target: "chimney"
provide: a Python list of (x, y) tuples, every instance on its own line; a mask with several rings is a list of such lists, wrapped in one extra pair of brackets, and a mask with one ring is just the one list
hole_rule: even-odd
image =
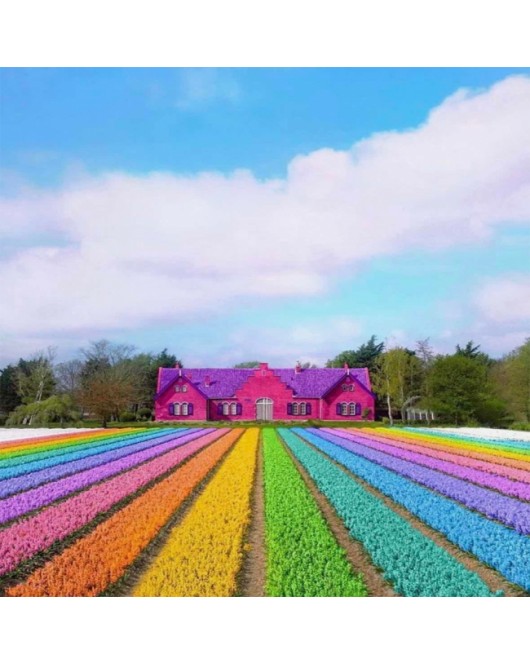
[(345, 370), (347, 375), (351, 374), (350, 373), (350, 370), (348, 364), (346, 363), (344, 363), (344, 366), (343, 366)]
[(296, 364), (295, 369), (295, 373), (297, 374), (301, 373), (302, 369), (300, 362), (298, 361)]
[(205, 378), (205, 387), (210, 387), (211, 384), (210, 377), (208, 374)]
[(268, 363), (264, 362), (261, 362), (259, 365), (259, 369), (263, 370), (267, 370), (268, 368)]

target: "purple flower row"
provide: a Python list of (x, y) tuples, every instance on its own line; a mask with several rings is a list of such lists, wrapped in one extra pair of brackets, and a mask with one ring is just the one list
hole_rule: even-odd
[(491, 490), (425, 467), (393, 457), (379, 451), (369, 449), (361, 443), (344, 439), (332, 434), (311, 429), (318, 436), (362, 457), (440, 493), (463, 504), (469, 508), (512, 527), (517, 531), (523, 534), (530, 534), (530, 504), (502, 495)]
[(126, 441), (116, 449), (81, 458), (67, 463), (63, 463), (21, 476), (6, 480), (0, 481), (0, 498), (4, 498), (19, 492), (28, 490), (42, 484), (95, 467), (132, 454), (138, 451), (156, 446), (170, 439), (187, 434), (188, 430), (181, 430), (152, 436), (139, 442)]
[(0, 524), (1, 524), (51, 503), (72, 493), (124, 471), (185, 444), (203, 435), (203, 430), (196, 430), (180, 436), (175, 435), (168, 441), (108, 463), (37, 487), (9, 497), (0, 501)]
[(398, 458), (452, 475), (485, 487), (491, 488), (504, 494), (524, 500), (530, 500), (530, 484), (505, 478), (477, 469), (466, 467), (450, 461), (431, 457), (419, 452), (401, 448), (375, 439), (370, 439), (364, 436), (359, 436), (351, 433), (348, 437), (338, 434), (339, 436)]
[(45, 549), (84, 526), (101, 513), (107, 511), (122, 499), (134, 493), (151, 481), (175, 467), (191, 455), (220, 437), (227, 431), (218, 430), (202, 436), (186, 445), (169, 452), (125, 473), (98, 484), (58, 504), (49, 506), (40, 512), (24, 520), (15, 523), (0, 532), (0, 575), (11, 571), (24, 560)]

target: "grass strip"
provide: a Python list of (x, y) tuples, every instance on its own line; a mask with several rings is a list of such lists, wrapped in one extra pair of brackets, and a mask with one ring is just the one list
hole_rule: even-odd
[(291, 459), (281, 443), (275, 429), (263, 429), (264, 448), (265, 506), (267, 559), (266, 592), (268, 596), (326, 597), (337, 596), (367, 596), (367, 589), (361, 575), (354, 572), (346, 557), (345, 552), (337, 542), (310, 492)]

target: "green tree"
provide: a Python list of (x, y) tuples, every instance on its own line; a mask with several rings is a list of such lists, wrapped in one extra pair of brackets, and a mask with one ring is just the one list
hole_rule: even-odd
[(0, 414), (8, 414), (21, 404), (22, 402), (17, 390), (17, 368), (13, 365), (9, 365), (0, 371)]
[(480, 345), (474, 345), (474, 343), (471, 339), (463, 348), (457, 343), (455, 354), (477, 360), (487, 366), (492, 365), (493, 361), (488, 355), (480, 350)]
[(390, 423), (393, 424), (393, 410), (397, 409), (401, 411), (401, 418), (405, 419), (405, 411), (407, 407), (420, 398), (421, 372), (421, 362), (413, 352), (403, 347), (397, 347), (380, 354), (376, 360), (372, 377), (373, 389), (386, 403)]
[(244, 361), (246, 362), (241, 362), (233, 366), (237, 369), (251, 368), (255, 368), (259, 367), (260, 362), (256, 361)]
[(17, 366), (17, 374), (16, 378), (17, 392), (23, 403), (28, 404), (37, 401), (44, 400), (53, 394), (55, 387), (55, 381), (53, 369), (53, 362), (55, 355), (55, 351), (52, 347), (47, 350), (39, 353), (29, 360), (20, 359)]
[(485, 365), (468, 356), (456, 353), (455, 355), (437, 357), (434, 361), (428, 375), (428, 391), (430, 395), (428, 399), (428, 407), (436, 412), (438, 416), (457, 425), (476, 420), (489, 395), (487, 369)]
[(11, 414), (7, 420), (7, 425), (15, 425), (28, 424), (45, 426), (57, 422), (63, 423), (75, 421), (79, 419), (79, 411), (75, 404), (70, 396), (66, 394), (54, 395), (46, 399), (18, 406)]
[(90, 343), (88, 347), (81, 350), (81, 354), (85, 357), (85, 362), (80, 379), (79, 399), (85, 411), (101, 420), (104, 428), (111, 419), (118, 419), (120, 412), (127, 410), (136, 403), (141, 395), (142, 386), (138, 379), (138, 373), (131, 361), (133, 357), (134, 347), (126, 344), (117, 344), (104, 339)]
[(514, 350), (501, 360), (494, 368), (494, 376), (497, 387), (497, 394), (505, 399), (510, 413), (515, 420), (530, 423), (530, 338), (527, 338), (524, 344)]
[(347, 350), (340, 353), (333, 359), (327, 361), (326, 367), (341, 367), (346, 363), (350, 368), (361, 367), (367, 367), (370, 371), (374, 368), (377, 359), (383, 351), (384, 347), (384, 342), (376, 343), (376, 335), (372, 335), (366, 343), (361, 344), (357, 350)]

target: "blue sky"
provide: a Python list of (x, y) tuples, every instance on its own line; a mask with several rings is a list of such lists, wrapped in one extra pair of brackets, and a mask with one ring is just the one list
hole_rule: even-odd
[(344, 349), (355, 347), (372, 334), (394, 346), (429, 337), (440, 352), (472, 338), (497, 357), (512, 349), (530, 333), (530, 69), (167, 69), (2, 69), (0, 77), (0, 365), (49, 345), (57, 345), (66, 359), (89, 340), (104, 337), (154, 351), (166, 346), (190, 365), (224, 365), (255, 358), (286, 366), (298, 359), (322, 362)]

